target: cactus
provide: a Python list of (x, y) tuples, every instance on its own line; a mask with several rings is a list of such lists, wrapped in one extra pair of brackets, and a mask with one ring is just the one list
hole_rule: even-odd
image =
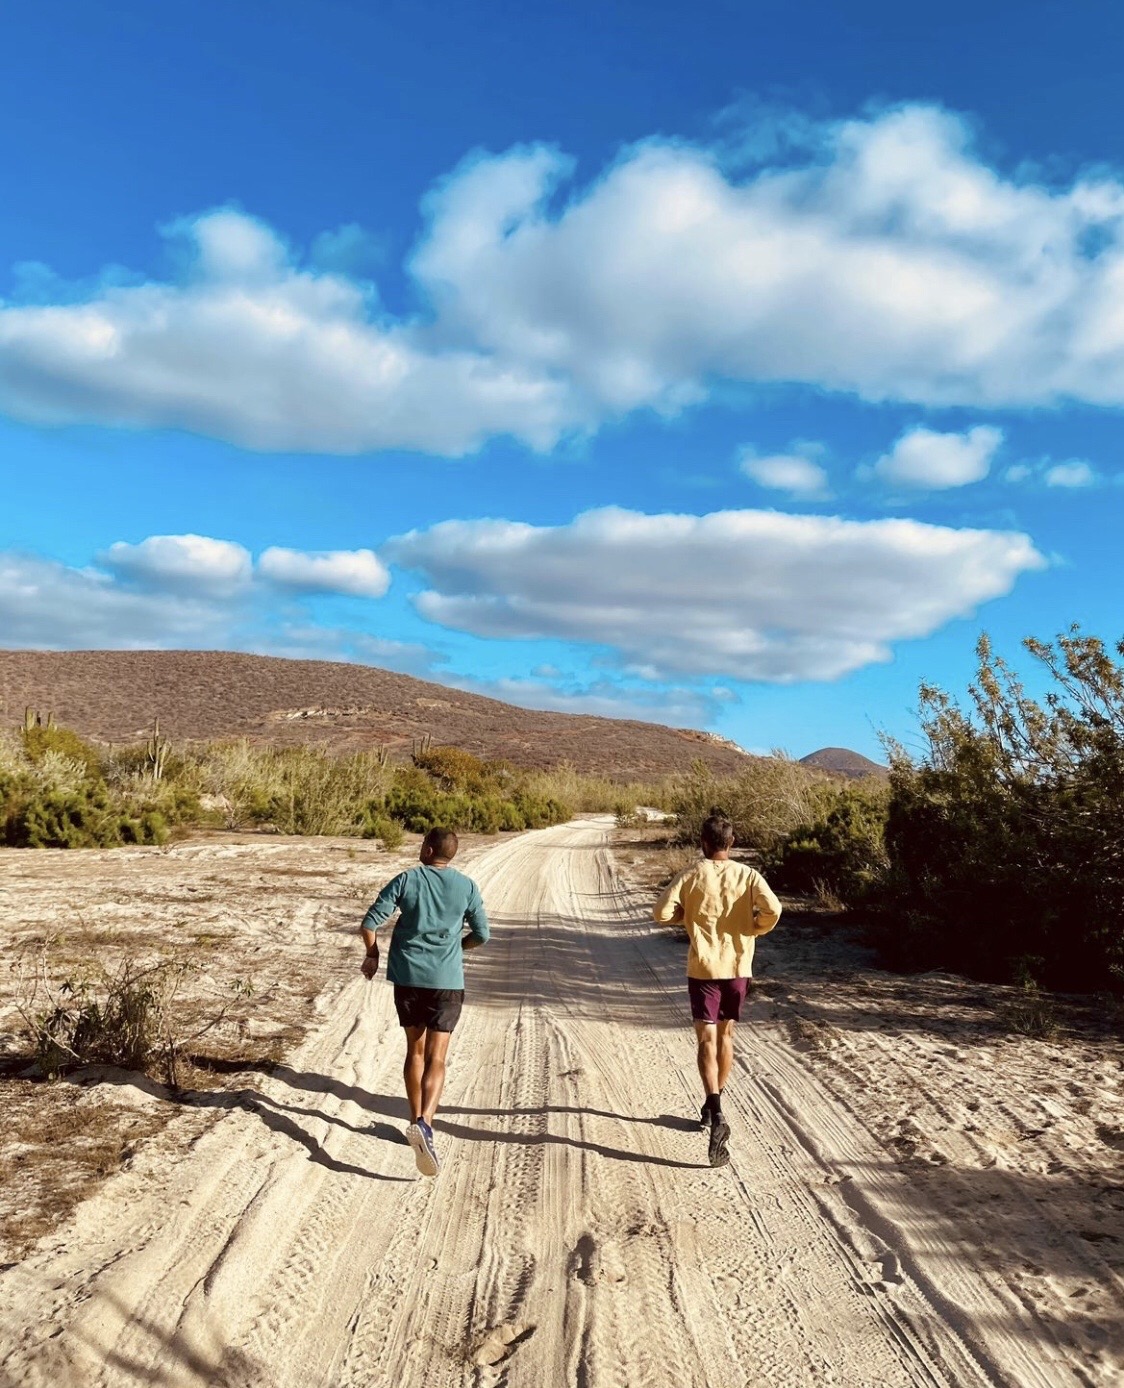
[(23, 724), (23, 729), (25, 733), (31, 732), (37, 724), (37, 716), (34, 710), (29, 706), (25, 708)]
[(427, 732), (418, 737), (412, 739), (411, 744), (411, 754), (414, 759), (420, 756), (424, 756), (431, 750), (432, 744), (432, 734)]
[(159, 728), (159, 720), (157, 716), (154, 720), (152, 734), (145, 747), (147, 769), (153, 780), (157, 781), (161, 780), (170, 746), (168, 739), (161, 736)]

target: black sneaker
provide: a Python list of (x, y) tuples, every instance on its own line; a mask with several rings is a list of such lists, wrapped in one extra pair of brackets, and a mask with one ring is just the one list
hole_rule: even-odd
[(700, 1108), (699, 1125), (699, 1132), (707, 1132), (711, 1126), (710, 1112), (705, 1104)]
[(720, 1112), (715, 1117), (710, 1129), (709, 1152), (709, 1162), (712, 1167), (719, 1167), (728, 1164), (730, 1160), (729, 1147), (730, 1127)]

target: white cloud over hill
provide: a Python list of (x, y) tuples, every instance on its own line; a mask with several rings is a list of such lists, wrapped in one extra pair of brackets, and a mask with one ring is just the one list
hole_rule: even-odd
[(948, 528), (902, 519), (863, 522), (761, 511), (728, 511), (704, 515), (646, 515), (609, 507), (586, 513), (567, 526), (543, 527), (497, 520), (444, 523), (400, 537), (383, 548), (384, 556), (423, 575), (430, 587), (415, 599), (419, 613), (435, 623), (486, 638), (559, 638), (609, 647), (624, 663), (646, 668), (652, 677), (722, 675), (781, 683), (833, 679), (870, 664), (889, 660), (893, 642), (923, 636), (1011, 589), (1019, 574), (1046, 563), (1025, 534)]
[(874, 473), (887, 483), (918, 490), (933, 490), (955, 488), (979, 481), (987, 476), (993, 459), (1003, 440), (1002, 430), (980, 424), (962, 433), (942, 433), (920, 426), (908, 430), (874, 466)]
[(1067, 399), (1114, 407), (1124, 406), (1124, 178), (1098, 173), (1059, 186), (998, 172), (979, 156), (965, 122), (938, 108), (913, 105), (854, 120), (806, 126), (801, 144), (768, 162), (730, 164), (723, 149), (658, 138), (628, 148), (590, 184), (574, 185), (572, 163), (555, 149), (532, 147), (472, 158), (437, 186), (426, 201), (426, 227), (409, 265), (423, 311), (417, 318), (388, 315), (343, 253), (301, 259), (272, 228), (237, 211), (221, 210), (178, 222), (167, 233), (185, 248), (180, 275), (163, 281), (127, 282), (113, 273), (96, 289), (0, 306), (0, 408), (23, 420), (191, 429), (253, 448), (349, 453), (402, 447), (456, 456), (501, 433), (547, 449), (562, 435), (644, 407), (672, 414), (705, 397), (716, 382), (800, 382), (875, 400), (988, 408), (1046, 405)]
[(263, 580), (298, 593), (330, 593), (360, 597), (382, 597), (389, 587), (390, 574), (372, 550), (317, 552), (311, 553), (272, 546), (263, 552), (257, 564), (257, 573)]

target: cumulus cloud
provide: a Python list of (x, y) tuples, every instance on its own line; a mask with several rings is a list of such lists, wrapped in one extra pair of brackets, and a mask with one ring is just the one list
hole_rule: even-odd
[(1044, 474), (1044, 480), (1047, 486), (1074, 489), (1086, 488), (1095, 485), (1098, 480), (1096, 473), (1088, 462), (1074, 459), (1048, 466)]
[(901, 519), (866, 522), (748, 510), (705, 515), (646, 515), (609, 507), (583, 514), (568, 526), (542, 527), (499, 520), (447, 522), (400, 537), (383, 550), (392, 561), (422, 573), (430, 586), (415, 599), (419, 613), (435, 623), (488, 638), (556, 638), (608, 647), (620, 661), (662, 674), (713, 675), (778, 682), (833, 679), (869, 664), (890, 660), (893, 641), (921, 637), (1011, 589), (1019, 574), (1046, 563), (1026, 534), (947, 528)]
[(204, 645), (289, 653), (314, 646), (340, 648), (331, 658), (380, 659), (395, 668), (430, 666), (438, 658), (422, 648), (354, 631), (343, 634), (325, 628), (296, 628), (289, 617), (277, 625), (283, 610), (269, 600), (277, 588), (296, 596), (324, 593), (370, 598), (384, 595), (390, 576), (378, 557), (368, 550), (309, 553), (275, 548), (265, 551), (256, 569), (249, 551), (234, 542), (189, 534), (150, 537), (136, 544), (118, 542), (107, 547), (94, 566), (73, 567), (38, 556), (0, 552), (0, 645), (46, 648), (135, 648)]
[(263, 552), (258, 561), (257, 572), (268, 583), (300, 593), (330, 593), (362, 597), (381, 597), (389, 587), (390, 577), (384, 565), (371, 550), (319, 552), (306, 552), (272, 546)]
[(80, 302), (0, 306), (0, 409), (37, 424), (88, 421), (111, 425), (184, 428), (251, 448), (346, 453), (396, 447), (454, 454), (474, 448), (493, 434), (511, 433), (542, 447), (556, 438), (565, 421), (562, 386), (476, 350), (425, 343), (414, 324), (371, 316), (367, 287), (340, 274), (296, 266), (282, 240), (263, 223), (238, 213), (223, 210), (176, 223), (167, 233), (183, 246), (181, 278), (169, 283), (103, 284)]
[(933, 107), (907, 106), (872, 117), (819, 127), (820, 138), (782, 160), (732, 175), (713, 149), (654, 139), (628, 150), (600, 178), (563, 201), (557, 196), (572, 176), (572, 163), (554, 150), (535, 148), (469, 162), (430, 199), (430, 232), (414, 258), (413, 269), (447, 326), (459, 328), (463, 340), (562, 376), (591, 410), (612, 414), (645, 405), (674, 410), (703, 393), (709, 380), (806, 382), (870, 399), (985, 406), (1045, 403), (1063, 397), (1124, 404), (1124, 182), (1110, 177), (1079, 179), (1059, 190), (997, 173), (976, 154), (966, 122)]
[(248, 585), (252, 570), (251, 555), (245, 548), (235, 543), (192, 534), (151, 536), (136, 545), (117, 541), (99, 557), (103, 565), (118, 575), (146, 587), (177, 591), (189, 591), (219, 595), (232, 593)]
[(1003, 475), (1005, 481), (1011, 483), (1022, 483), (1074, 491), (1098, 487), (1109, 483), (1124, 480), (1124, 475), (1114, 477), (1105, 475), (1085, 459), (1073, 458), (1057, 461), (1047, 457), (1032, 461), (1022, 461), (1007, 468)]
[(219, 645), (228, 638), (230, 628), (219, 601), (167, 591), (143, 591), (118, 582), (110, 575), (95, 569), (70, 567), (42, 557), (0, 552), (0, 646), (57, 649), (135, 649), (192, 645), (202, 641)]
[(829, 489), (827, 471), (813, 459), (824, 450), (818, 445), (795, 445), (786, 453), (761, 456), (752, 449), (743, 450), (739, 465), (742, 472), (763, 487), (807, 498), (824, 497)]
[(721, 701), (705, 689), (669, 686), (659, 690), (642, 690), (605, 680), (586, 685), (561, 685), (540, 680), (515, 677), (486, 680), (452, 674), (442, 680), (453, 687), (526, 708), (545, 711), (654, 722), (674, 727), (703, 727), (714, 719)]
[(525, 147), (467, 160), (427, 196), (425, 231), (408, 264), (420, 312), (408, 318), (383, 312), (369, 279), (357, 278), (368, 240), (352, 226), (319, 239), (304, 259), (265, 223), (227, 208), (175, 222), (166, 233), (180, 249), (177, 275), (155, 282), (109, 266), (96, 283), (68, 289), (36, 266), (34, 296), (0, 306), (0, 409), (28, 421), (187, 428), (252, 448), (348, 453), (400, 447), (456, 456), (504, 433), (540, 448), (641, 407), (675, 414), (724, 381), (805, 383), (871, 400), (980, 407), (1045, 405), (1064, 400), (1124, 406), (1124, 175), (1097, 173), (1055, 187), (998, 171), (979, 156), (966, 121), (935, 107), (909, 105), (833, 124), (798, 121), (798, 139), (773, 117), (761, 140), (751, 125), (710, 145), (654, 138), (627, 149), (589, 184), (576, 185), (572, 160), (553, 148)]
[(940, 433), (918, 425), (900, 437), (889, 452), (881, 457), (874, 466), (875, 475), (892, 484), (917, 489), (937, 490), (958, 487), (982, 480), (987, 475), (994, 457), (1003, 440), (1002, 430), (981, 424), (961, 433)]

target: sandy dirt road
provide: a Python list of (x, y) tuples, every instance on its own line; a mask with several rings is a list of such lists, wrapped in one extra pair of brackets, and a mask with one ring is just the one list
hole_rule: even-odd
[(469, 960), (469, 998), (437, 1127), (445, 1167), (437, 1181), (420, 1180), (402, 1136), (401, 1043), (386, 982), (348, 984), (322, 1024), (292, 1057), (198, 1136), (178, 1162), (145, 1153), (79, 1210), (64, 1234), (0, 1276), (1, 1383), (8, 1385), (220, 1384), (264, 1388), (490, 1385), (656, 1388), (829, 1385), (851, 1388), (989, 1384), (1047, 1388), (1099, 1382), (966, 1243), (910, 1211), (909, 1183), (857, 1116), (820, 1084), (779, 1029), (747, 1027), (726, 1103), (734, 1132), (732, 1165), (712, 1172), (693, 1124), (698, 1089), (678, 941), (646, 920), (648, 903), (620, 882), (608, 844), (608, 821), (583, 821), (506, 841), (471, 863), (494, 923), (494, 942)]

